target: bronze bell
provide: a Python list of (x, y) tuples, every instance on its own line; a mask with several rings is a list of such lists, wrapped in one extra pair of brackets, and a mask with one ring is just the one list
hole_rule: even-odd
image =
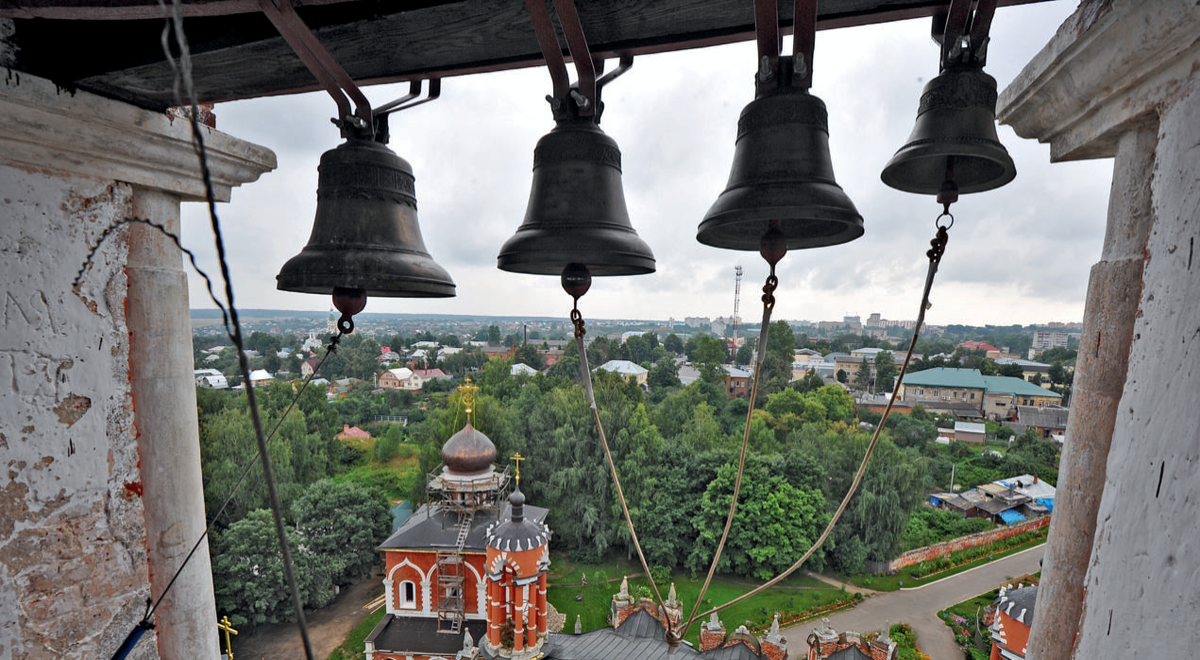
[(503, 245), (497, 258), (498, 269), (511, 272), (559, 276), (569, 264), (582, 265), (594, 276), (638, 275), (655, 272), (655, 259), (649, 247), (633, 229), (626, 206), (621, 181), (621, 154), (615, 142), (602, 131), (593, 119), (569, 115), (559, 119), (555, 128), (540, 139), (535, 149), (532, 187), (523, 223)]
[(418, 225), (413, 172), (410, 165), (385, 146), (369, 139), (351, 138), (337, 147), (324, 153), (320, 159), (317, 211), (309, 241), (300, 254), (286, 262), (277, 276), (277, 289), (289, 291), (329, 294), (337, 290), (359, 290), (370, 296), (395, 297), (451, 297), (455, 295), (455, 284), (447, 272), (428, 254)]
[(960, 193), (980, 192), (998, 188), (1013, 180), (1016, 174), (1015, 165), (998, 137), (995, 121), (997, 86), (996, 80), (977, 66), (952, 65), (928, 82), (921, 97), (915, 126), (906, 144), (899, 149), (883, 169), (881, 178), (886, 185), (906, 192), (937, 195), (946, 181), (953, 181)]
[(803, 88), (783, 85), (763, 90), (741, 113), (733, 163), (726, 188), (709, 210), (698, 228), (697, 240), (703, 244), (727, 249), (759, 251), (761, 239), (774, 221), (784, 236), (787, 249), (812, 248), (847, 243), (864, 234), (863, 220), (850, 199), (835, 180), (828, 143), (828, 115), (824, 103)]

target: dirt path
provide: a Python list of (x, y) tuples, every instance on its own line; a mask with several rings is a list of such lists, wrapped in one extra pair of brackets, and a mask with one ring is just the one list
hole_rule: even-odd
[[(370, 613), (362, 607), (379, 596), (383, 589), (381, 573), (375, 572), (368, 578), (357, 584), (344, 588), (331, 604), (320, 610), (306, 614), (315, 660), (325, 660), (345, 639), (354, 626)], [(262, 625), (251, 633), (244, 632), (233, 639), (234, 656), (239, 660), (296, 660), (304, 658), (303, 647), (299, 631), (294, 623)]]
[(810, 571), (806, 571), (806, 575), (819, 580), (825, 583), (842, 589), (850, 593), (860, 593), (866, 596), (871, 596), (880, 592), (864, 588), (848, 583), (842, 582), (832, 578), (819, 574)]

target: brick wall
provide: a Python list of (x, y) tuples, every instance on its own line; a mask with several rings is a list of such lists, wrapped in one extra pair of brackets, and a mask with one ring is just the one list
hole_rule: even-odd
[(1018, 535), (1048, 526), (1050, 522), (1051, 516), (1044, 516), (1013, 525), (1006, 526), (911, 550), (905, 553), (888, 563), (888, 570), (896, 570), (950, 554), (956, 551), (974, 547)]

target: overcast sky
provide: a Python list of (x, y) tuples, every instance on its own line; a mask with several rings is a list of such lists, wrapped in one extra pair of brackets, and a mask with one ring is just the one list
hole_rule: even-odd
[[(768, 268), (757, 254), (709, 248), (695, 241), (696, 227), (725, 185), (732, 159), (738, 113), (753, 98), (754, 44), (747, 43), (638, 58), (629, 72), (606, 88), (602, 128), (622, 149), (624, 192), (634, 227), (655, 253), (658, 272), (640, 277), (598, 278), (580, 304), (586, 318), (658, 319), (731, 315), (734, 302), (734, 266), (744, 266), (740, 315), (750, 321), (762, 315), (758, 295)], [(929, 19), (818, 32), (812, 90), (829, 108), (831, 152), (837, 178), (864, 218), (865, 236), (846, 245), (792, 252), (780, 264), (775, 318), (825, 320), (877, 312), (890, 319), (914, 319), (927, 263), (925, 254), (940, 207), (930, 198), (894, 191), (881, 183), (878, 172), (911, 132), (922, 87), (937, 71), (938, 51), (929, 37)], [(506, 273), (495, 269), (495, 255), (523, 218), (530, 187), (533, 145), (554, 126), (547, 102), (550, 76), (540, 68), (444, 79), (441, 99), (391, 116), (392, 148), (414, 168), (421, 229), (430, 254), (453, 275), (459, 295), (448, 299), (370, 299), (366, 311), (566, 317), (571, 303), (555, 278)], [(1100, 258), (1112, 161), (1049, 164), (1049, 147), (1021, 138), (1002, 125), (998, 133), (1016, 163), (1017, 179), (999, 190), (965, 196), (951, 209), (957, 218), (932, 296), (928, 323), (1007, 324), (1081, 320), (1089, 267)], [(280, 168), (233, 192), (232, 203), (218, 205), (239, 307), (329, 310), (328, 297), (276, 291), (275, 276), (282, 264), (306, 244), (314, 216), (318, 157), (339, 143), (332, 99), (323, 93), (225, 103), (216, 107), (218, 129), (275, 150)], [(1050, 38), (1076, 3), (1063, 1), (999, 9), (993, 25), (987, 70), (1003, 89)], [(202, 204), (184, 204), (182, 237), (214, 275), (212, 240)], [(406, 92), (408, 85), (365, 90), (376, 106)], [(191, 307), (211, 307), (198, 276), (191, 276)]]

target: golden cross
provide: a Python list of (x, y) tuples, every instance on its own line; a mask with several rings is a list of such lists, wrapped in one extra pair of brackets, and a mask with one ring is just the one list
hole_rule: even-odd
[(462, 400), (469, 423), (473, 423), (472, 414), (475, 401), (475, 395), (479, 388), (473, 385), (470, 377), (465, 377), (465, 383), (458, 388), (461, 394)]
[(520, 462), (526, 459), (517, 452), (513, 456), (509, 458), (516, 463), (516, 481), (519, 486), (520, 479)]
[(230, 634), (237, 635), (238, 631), (232, 628), (231, 623), (228, 618), (228, 616), (224, 616), (217, 624), (218, 629), (225, 632), (226, 652), (228, 660), (233, 660), (234, 655), (232, 651)]

